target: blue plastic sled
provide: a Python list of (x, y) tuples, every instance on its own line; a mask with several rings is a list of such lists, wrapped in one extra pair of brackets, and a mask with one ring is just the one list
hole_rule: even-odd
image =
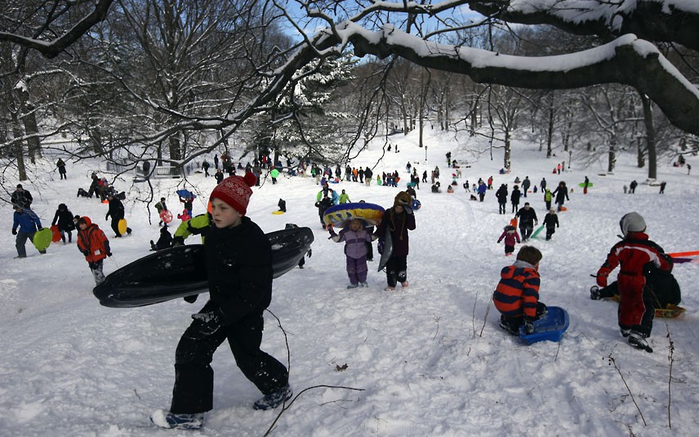
[(546, 314), (538, 320), (533, 323), (535, 332), (531, 334), (525, 334), (524, 330), (524, 326), (520, 327), (520, 332), (519, 336), (523, 343), (529, 345), (541, 341), (548, 341), (559, 342), (569, 326), (569, 317), (567, 311), (561, 307), (549, 306)]

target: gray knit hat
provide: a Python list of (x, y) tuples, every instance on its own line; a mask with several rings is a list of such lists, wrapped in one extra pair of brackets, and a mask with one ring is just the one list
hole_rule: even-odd
[(636, 212), (631, 212), (624, 215), (620, 221), (620, 226), (623, 236), (626, 237), (629, 232), (642, 232), (646, 230), (646, 225), (645, 221), (641, 215)]

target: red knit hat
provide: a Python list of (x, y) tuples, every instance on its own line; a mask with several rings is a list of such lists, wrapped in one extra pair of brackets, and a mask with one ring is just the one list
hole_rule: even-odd
[(217, 198), (223, 201), (232, 207), (242, 215), (245, 215), (248, 203), (252, 194), (250, 187), (254, 185), (257, 179), (253, 173), (247, 172), (244, 177), (236, 176), (231, 176), (223, 180), (213, 191), (210, 196), (210, 201)]

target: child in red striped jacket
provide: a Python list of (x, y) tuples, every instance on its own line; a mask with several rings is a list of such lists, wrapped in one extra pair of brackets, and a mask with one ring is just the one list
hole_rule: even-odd
[(501, 278), (493, 295), (494, 306), (501, 312), (500, 327), (514, 335), (519, 335), (519, 329), (523, 324), (527, 333), (533, 333), (532, 322), (536, 320), (542, 315), (546, 313), (546, 306), (539, 301), (540, 277), (538, 273), (539, 262), (542, 258), (541, 252), (533, 246), (524, 246), (519, 250), (515, 263), (502, 269)]

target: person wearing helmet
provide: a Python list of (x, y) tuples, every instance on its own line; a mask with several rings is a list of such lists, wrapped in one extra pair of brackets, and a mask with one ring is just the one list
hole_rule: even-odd
[(619, 223), (624, 238), (612, 247), (604, 263), (599, 269), (596, 276), (598, 286), (606, 288), (608, 275), (619, 265), (620, 269), (617, 277), (620, 299), (618, 322), (622, 336), (628, 338), (629, 345), (648, 352), (653, 351), (646, 339), (650, 336), (655, 309), (654, 305), (655, 301), (651, 287), (646, 287), (646, 278), (644, 274), (649, 264), (660, 270), (668, 272), (672, 270), (673, 264), (671, 259), (658, 244), (650, 240), (646, 232), (646, 224), (642, 216), (636, 212), (632, 212), (623, 216)]

